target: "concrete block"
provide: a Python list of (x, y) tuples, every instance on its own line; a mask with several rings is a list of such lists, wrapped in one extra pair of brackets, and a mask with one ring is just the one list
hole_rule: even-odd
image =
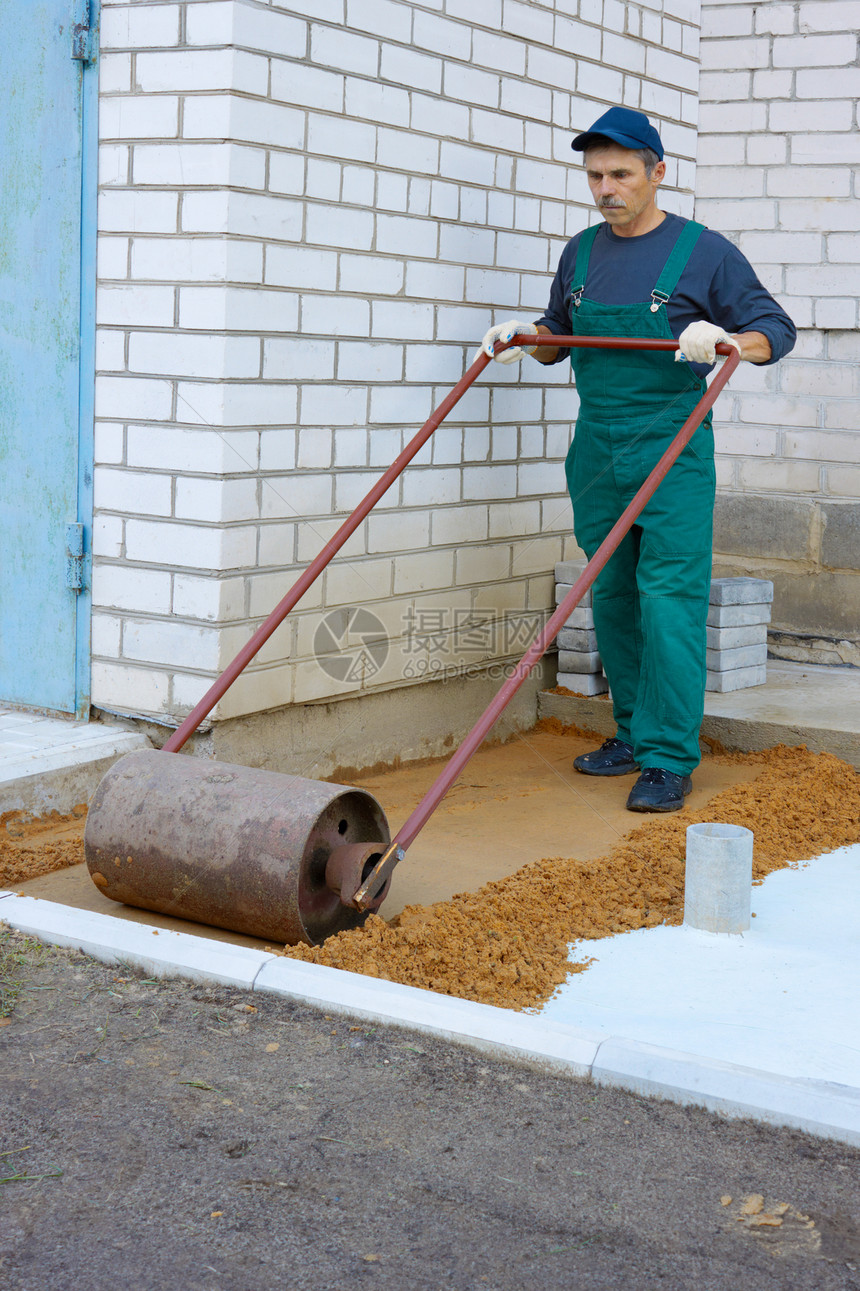
[(426, 990), (370, 978), (320, 965), (306, 964), (286, 958), (268, 957), (254, 984), (255, 991), (270, 992), (336, 1014), (430, 1033), (495, 1057), (511, 1059), (551, 1072), (587, 1076), (605, 1033), (545, 1022), (538, 1033), (532, 1017), (505, 1009), (439, 995)]
[(558, 664), (560, 671), (578, 674), (588, 674), (600, 672), (602, 665), (599, 653), (595, 652), (559, 649)]
[(706, 622), (708, 627), (718, 628), (732, 628), (763, 624), (767, 625), (770, 621), (772, 605), (766, 602), (755, 602), (747, 605), (710, 605)]
[(558, 672), (556, 684), (570, 690), (579, 695), (592, 696), (608, 693), (608, 683), (603, 673), (583, 674)]
[(701, 1106), (720, 1115), (755, 1119), (853, 1143), (860, 1143), (860, 1095), (849, 1086), (824, 1081), (793, 1078), (731, 1063), (676, 1051), (633, 1040), (613, 1038), (602, 1044), (591, 1072), (595, 1084), (629, 1090), (643, 1097), (661, 1097), (685, 1104)]
[(57, 903), (23, 896), (16, 896), (3, 901), (3, 918), (10, 926), (50, 944), (77, 948), (104, 963), (127, 963), (145, 971), (148, 976), (163, 977), (179, 976), (196, 981), (251, 988), (262, 967), (275, 959), (274, 955), (255, 949), (152, 927), (109, 915), (71, 908)]
[[(560, 605), (572, 589), (575, 579), (579, 577), (573, 567), (574, 578), (557, 581), (555, 592), (555, 603)], [(592, 588), (589, 587), (578, 602), (577, 608), (585, 608), (590, 609), (592, 605)], [(558, 571), (565, 568), (572, 569), (568, 562), (560, 562), (556, 567), (556, 579), (560, 578)]]
[(737, 669), (765, 665), (767, 657), (767, 647), (765, 643), (758, 645), (744, 646), (734, 649), (707, 649), (706, 654), (707, 667), (709, 671), (720, 672), (725, 672)]
[(592, 609), (580, 605), (575, 608), (568, 617), (563, 626), (566, 628), (593, 630), (594, 626)]
[(746, 688), (764, 685), (767, 679), (767, 669), (765, 664), (755, 666), (741, 667), (722, 672), (708, 670), (706, 674), (706, 691), (721, 693), (727, 693)]
[(756, 605), (773, 601), (773, 581), (746, 577), (724, 577), (711, 580), (709, 601), (712, 606)]
[(592, 652), (598, 650), (597, 639), (594, 630), (569, 628), (564, 627), (558, 634), (557, 643), (560, 650), (580, 652)]
[(760, 646), (767, 643), (767, 622), (757, 622), (750, 625), (742, 626), (726, 626), (720, 627), (708, 626), (706, 630), (707, 648), (712, 651), (731, 651), (740, 647), (753, 646)]
[(824, 522), (821, 543), (821, 562), (830, 568), (850, 570), (860, 570), (860, 502), (846, 502), (842, 503), (825, 503), (820, 506)]
[(721, 553), (730, 553), (758, 558), (769, 557), (786, 560), (804, 560), (809, 558), (812, 540), (812, 531), (816, 513), (814, 502), (799, 499), (771, 498), (751, 495), (717, 495), (714, 515), (714, 551)]

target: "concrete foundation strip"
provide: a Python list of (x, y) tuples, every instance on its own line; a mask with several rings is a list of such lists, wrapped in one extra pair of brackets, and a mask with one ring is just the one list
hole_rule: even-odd
[(153, 977), (172, 977), (269, 993), (346, 1017), (428, 1033), (485, 1054), (551, 1074), (590, 1079), (598, 1084), (696, 1106), (729, 1117), (748, 1118), (860, 1146), (860, 1089), (827, 1081), (797, 1079), (613, 1036), (600, 1031), (554, 1023), (535, 1015), (520, 1013), (242, 947), (3, 891), (0, 895), (0, 922), (46, 943), (80, 950), (102, 962), (128, 964)]

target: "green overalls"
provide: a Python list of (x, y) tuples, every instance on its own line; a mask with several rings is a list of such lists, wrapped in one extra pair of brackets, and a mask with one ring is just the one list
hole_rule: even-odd
[[(700, 761), (698, 734), (704, 711), (706, 644), (715, 488), (714, 447), (710, 412), (595, 582), (592, 607), (598, 645), (612, 695), (618, 738), (632, 744), (639, 767), (659, 767), (688, 776)], [(576, 348), (570, 351), (581, 405), (566, 468), (577, 542), (590, 559), (702, 396), (705, 384), (686, 362), (674, 362), (674, 352)], [(580, 239), (572, 289), (572, 335), (672, 338), (665, 308), (704, 226), (691, 221), (684, 226), (648, 301), (621, 306), (601, 304), (584, 296), (590, 252), (599, 226), (588, 228)]]

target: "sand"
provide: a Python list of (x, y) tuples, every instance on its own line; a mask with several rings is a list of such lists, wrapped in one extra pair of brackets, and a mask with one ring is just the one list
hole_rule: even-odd
[(44, 817), (33, 817), (28, 813), (17, 811), (0, 814), (0, 888), (13, 886), (30, 879), (84, 862), (83, 833), (87, 809), (85, 804), (79, 804), (66, 816), (56, 812)]
[(734, 761), (766, 762), (756, 779), (716, 794), (703, 811), (651, 817), (604, 856), (587, 861), (565, 856), (549, 857), (524, 867), (509, 877), (430, 906), (409, 906), (391, 923), (372, 915), (362, 928), (330, 938), (320, 947), (287, 947), (285, 955), (515, 1010), (540, 1007), (569, 974), (588, 966), (568, 963), (568, 944), (645, 927), (682, 923), (686, 827), (711, 820), (742, 825), (754, 831), (754, 882), (777, 870), (860, 840), (860, 778), (853, 768), (831, 755), (780, 746), (764, 753), (723, 755)]
[[(757, 882), (776, 869), (788, 867), (860, 839), (860, 775), (836, 757), (783, 746), (752, 754), (727, 753), (709, 740), (711, 759), (762, 768), (755, 778), (719, 792), (699, 810), (646, 818), (602, 856), (547, 856), (512, 873), (430, 905), (409, 904), (391, 920), (372, 915), (363, 928), (328, 939), (322, 947), (285, 947), (288, 956), (512, 1009), (539, 1008), (569, 975), (588, 966), (568, 963), (568, 945), (640, 928), (682, 922), (686, 826), (711, 820), (743, 825), (755, 832), (754, 875)], [(67, 815), (36, 819), (17, 812), (0, 816), (0, 887), (9, 887), (83, 862), (84, 806)], [(585, 732), (550, 719), (538, 725), (553, 734), (581, 737)], [(480, 797), (481, 786), (470, 786), (468, 797)]]

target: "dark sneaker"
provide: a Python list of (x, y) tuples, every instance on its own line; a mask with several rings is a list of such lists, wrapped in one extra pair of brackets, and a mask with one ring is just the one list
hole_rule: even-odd
[(584, 774), (596, 776), (618, 776), (632, 773), (640, 769), (635, 760), (633, 746), (614, 737), (605, 741), (598, 750), (578, 756), (573, 763), (573, 769)]
[(692, 791), (692, 777), (685, 777), (659, 767), (649, 767), (643, 771), (630, 793), (626, 805), (628, 810), (642, 812), (668, 812), (681, 809), (684, 805), (684, 798)]

